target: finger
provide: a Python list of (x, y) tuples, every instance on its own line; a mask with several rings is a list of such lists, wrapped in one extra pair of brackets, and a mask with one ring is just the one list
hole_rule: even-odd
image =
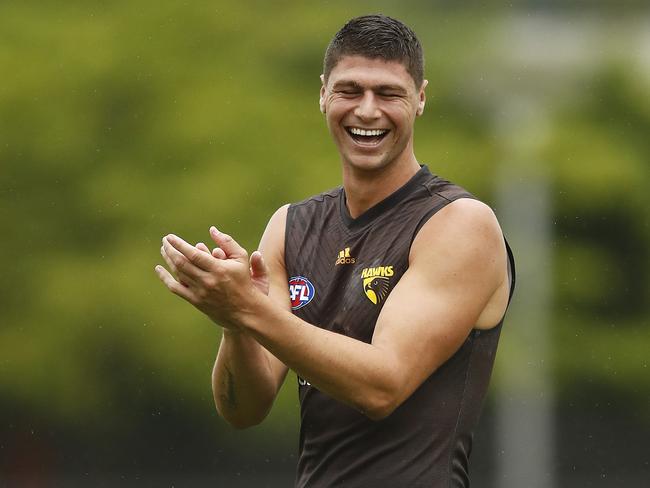
[(251, 276), (254, 278), (260, 278), (268, 276), (268, 268), (260, 251), (254, 251), (251, 255), (250, 260)]
[[(208, 253), (203, 252), (188, 243), (179, 237), (169, 233), (164, 239), (174, 249), (185, 257), (187, 261), (188, 261), (196, 267), (204, 271), (208, 271), (214, 268), (215, 259)], [(174, 255), (170, 254), (170, 255), (174, 260), (176, 262)]]
[(171, 271), (173, 274), (177, 274), (176, 266), (175, 265), (171, 259), (167, 254), (165, 250), (164, 245), (162, 245), (160, 249), (160, 253), (168, 267)]
[(237, 243), (232, 237), (217, 230), (213, 225), (210, 229), (210, 234), (213, 240), (225, 253), (227, 257), (235, 259), (248, 257), (246, 250)]
[[(168, 237), (163, 238), (163, 249), (169, 258), (176, 272), (176, 274), (180, 276), (182, 274), (187, 277), (194, 279), (198, 279), (207, 272), (193, 264), (188, 258), (175, 247), (171, 243)], [(213, 259), (210, 255), (190, 246), (196, 254), (201, 254), (212, 260)]]
[(167, 287), (171, 292), (191, 303), (197, 302), (190, 288), (184, 286), (180, 283), (174, 279), (174, 277), (162, 266), (158, 265), (154, 268), (159, 278)]
[(226, 255), (224, 251), (221, 248), (217, 247), (212, 250), (212, 255), (217, 259), (226, 259)]
[(200, 250), (204, 252), (210, 253), (210, 251), (209, 249), (204, 243), (200, 242), (198, 243), (197, 243), (195, 247)]
[(161, 255), (171, 272), (172, 276), (174, 276), (182, 285), (186, 286), (190, 284), (195, 285), (197, 281), (189, 275), (178, 270), (175, 264), (165, 250), (164, 245), (161, 248)]

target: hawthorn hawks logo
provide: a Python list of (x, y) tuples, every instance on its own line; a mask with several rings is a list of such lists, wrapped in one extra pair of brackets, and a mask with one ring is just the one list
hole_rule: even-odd
[(315, 289), (312, 283), (307, 278), (300, 276), (296, 276), (289, 279), (289, 288), (292, 310), (296, 310), (301, 308), (308, 304), (314, 297), (315, 293)]
[(363, 288), (365, 294), (370, 301), (376, 305), (384, 301), (389, 294), (390, 282), (390, 277), (394, 276), (393, 266), (379, 266), (377, 267), (366, 268), (362, 270)]

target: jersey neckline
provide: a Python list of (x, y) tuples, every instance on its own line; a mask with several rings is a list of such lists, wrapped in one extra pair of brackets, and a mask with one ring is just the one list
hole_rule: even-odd
[(396, 205), (415, 190), (419, 186), (432, 176), (426, 165), (421, 165), (420, 169), (401, 187), (385, 198), (364, 212), (358, 218), (352, 218), (349, 213), (346, 202), (345, 190), (342, 187), (339, 197), (339, 207), (341, 220), (349, 230), (356, 230), (361, 228), (370, 223), (382, 214)]

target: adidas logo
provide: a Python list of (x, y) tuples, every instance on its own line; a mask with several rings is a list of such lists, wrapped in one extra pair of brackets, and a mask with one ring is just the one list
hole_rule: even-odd
[(339, 251), (337, 259), (335, 263), (335, 265), (349, 264), (353, 264), (356, 262), (356, 258), (350, 256), (350, 248), (348, 247), (343, 250)]

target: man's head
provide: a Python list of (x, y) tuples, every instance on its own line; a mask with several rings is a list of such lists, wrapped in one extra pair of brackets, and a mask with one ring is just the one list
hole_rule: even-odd
[(404, 65), (414, 82), (416, 89), (421, 87), (424, 77), (424, 62), (422, 48), (414, 32), (400, 21), (383, 15), (368, 15), (351, 19), (339, 30), (330, 43), (325, 54), (323, 69), (323, 75), (326, 82), (332, 70), (344, 56), (360, 56), (370, 59), (381, 59), (385, 61), (396, 61)]
[(380, 14), (352, 19), (337, 33), (327, 49), (319, 101), (320, 110), (326, 117), (329, 130), (338, 148), (345, 168), (372, 171), (387, 167), (400, 168), (416, 167), (417, 163), (413, 151), (413, 128), (416, 117), (422, 115), (425, 106), (427, 81), (423, 79), (422, 49), (413, 32), (400, 22)]

